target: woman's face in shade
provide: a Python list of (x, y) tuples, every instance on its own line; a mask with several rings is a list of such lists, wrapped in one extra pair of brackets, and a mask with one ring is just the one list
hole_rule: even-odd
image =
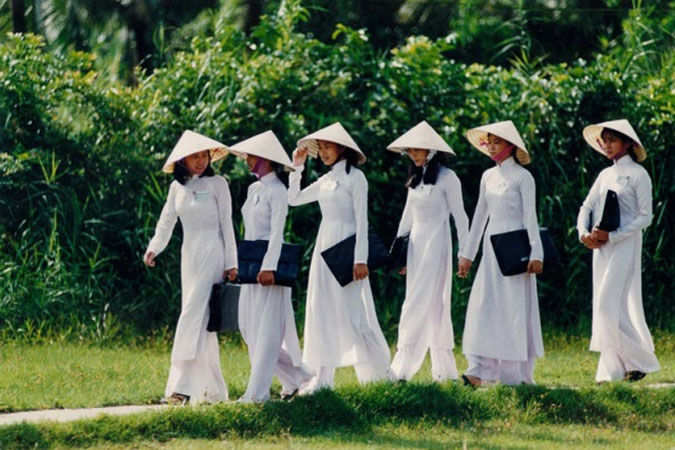
[(323, 163), (327, 166), (332, 166), (341, 156), (344, 153), (345, 149), (340, 147), (336, 143), (320, 140), (318, 140), (319, 152), (318, 151), (319, 156)]
[(610, 159), (616, 159), (626, 154), (626, 153), (632, 144), (633, 143), (624, 141), (623, 139), (610, 131), (604, 130), (601, 135), (601, 145), (606, 155)]
[(416, 167), (421, 167), (426, 164), (429, 151), (426, 149), (421, 149), (409, 148), (406, 152)]
[(205, 171), (208, 166), (210, 161), (209, 153), (208, 149), (200, 152), (194, 153), (184, 158), (185, 164), (187, 169), (191, 175), (201, 175)]
[(493, 157), (499, 154), (508, 147), (512, 145), (510, 142), (503, 139), (496, 135), (488, 134), (487, 139), (487, 147), (489, 155)]

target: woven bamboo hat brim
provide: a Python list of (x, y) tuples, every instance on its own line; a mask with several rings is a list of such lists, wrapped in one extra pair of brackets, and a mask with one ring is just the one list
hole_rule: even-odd
[(591, 125), (584, 128), (583, 132), (583, 136), (587, 143), (596, 151), (606, 156), (606, 153), (603, 149), (601, 143), (601, 134), (604, 128), (610, 129), (621, 133), (630, 138), (635, 142), (634, 151), (638, 162), (641, 162), (645, 160), (647, 156), (646, 152), (639, 138), (630, 123), (625, 119), (620, 119)]
[(173, 173), (174, 164), (178, 161), (192, 154), (207, 150), (210, 152), (211, 162), (224, 158), (228, 153), (225, 145), (217, 141), (190, 130), (183, 131), (183, 133), (163, 166), (162, 171), (166, 173)]
[(467, 132), (466, 136), (469, 141), (476, 149), (489, 156), (489, 152), (487, 148), (488, 134), (497, 136), (513, 144), (517, 148), (516, 153), (516, 157), (521, 165), (528, 165), (531, 161), (530, 157), (523, 140), (515, 126), (511, 120), (507, 120), (478, 127), (471, 129)]
[(366, 161), (366, 157), (346, 130), (338, 121), (328, 126), (312, 133), (298, 140), (297, 147), (306, 147), (309, 151), (309, 156), (316, 158), (318, 154), (318, 141), (321, 140), (336, 143), (344, 146), (354, 151), (358, 154), (358, 165), (362, 164)]
[(387, 146), (388, 151), (401, 152), (411, 148), (418, 149), (434, 150), (449, 153), (452, 155), (456, 155), (452, 149), (445, 141), (426, 121), (422, 121)]
[(285, 150), (273, 131), (268, 130), (231, 146), (227, 149), (239, 157), (244, 158), (248, 155), (254, 155), (280, 164), (284, 166), (289, 170), (293, 170), (293, 166), (291, 161)]

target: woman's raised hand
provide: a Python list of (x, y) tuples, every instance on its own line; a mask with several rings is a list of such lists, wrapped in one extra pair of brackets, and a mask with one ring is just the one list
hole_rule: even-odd
[(308, 149), (305, 147), (300, 147), (302, 148), (297, 148), (294, 150), (292, 155), (293, 159), (293, 164), (296, 166), (300, 166), (304, 165), (308, 155)]
[(148, 251), (144, 256), (144, 257), (143, 261), (146, 266), (151, 267), (155, 267), (155, 259), (156, 255), (154, 252)]

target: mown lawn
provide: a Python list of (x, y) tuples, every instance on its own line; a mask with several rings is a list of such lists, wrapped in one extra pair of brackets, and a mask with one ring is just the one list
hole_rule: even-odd
[[(546, 337), (547, 355), (538, 363), (536, 375), (538, 386), (505, 387), (500, 385), (474, 391), (456, 382), (431, 384), (428, 361), (413, 381), (404, 385), (387, 383), (359, 387), (352, 369), (339, 369), (334, 392), (324, 391), (313, 397), (296, 399), (289, 403), (273, 401), (263, 405), (223, 404), (190, 408), (172, 408), (166, 411), (57, 424), (15, 425), (0, 428), (0, 448), (57, 447), (91, 446), (104, 448), (143, 447), (187, 448), (242, 447), (321, 447), (344, 446), (362, 448), (375, 446), (398, 447), (482, 447), (555, 448), (559, 447), (672, 448), (675, 442), (675, 389), (671, 387), (648, 387), (657, 383), (675, 383), (675, 339), (668, 333), (656, 333), (655, 339), (662, 370), (639, 383), (616, 383), (596, 387), (593, 378), (597, 356), (587, 351), (587, 338), (558, 336)], [(30, 345), (19, 342), (5, 343), (0, 350), (0, 408), (3, 412), (60, 407), (72, 408), (110, 405), (156, 403), (162, 395), (169, 362), (170, 344), (160, 340), (133, 345), (105, 346), (63, 341)], [(233, 400), (244, 392), (249, 369), (245, 346), (232, 338), (221, 345), (221, 364)], [(466, 367), (466, 361), (457, 348), (456, 357), (460, 372)]]
[[(67, 408), (156, 403), (162, 397), (170, 360), (170, 344), (164, 341), (151, 341), (136, 345), (102, 346), (79, 342), (58, 341), (31, 345), (20, 342), (5, 343), (0, 348), (0, 412), (55, 408)], [(588, 338), (557, 335), (545, 338), (546, 354), (537, 364), (535, 378), (538, 384), (550, 387), (593, 387), (597, 354), (587, 351)], [(232, 399), (238, 398), (245, 390), (249, 369), (246, 347), (238, 340), (225, 338), (221, 345), (221, 365)], [(635, 385), (675, 382), (675, 336), (667, 333), (655, 333), (656, 351), (663, 369)], [(338, 369), (336, 380), (337, 387), (358, 385), (353, 368)], [(431, 383), (428, 357), (421, 370), (411, 382), (417, 383)], [(458, 346), (454, 351), (460, 374), (466, 367), (466, 361)], [(277, 393), (280, 388), (275, 381), (273, 389)]]

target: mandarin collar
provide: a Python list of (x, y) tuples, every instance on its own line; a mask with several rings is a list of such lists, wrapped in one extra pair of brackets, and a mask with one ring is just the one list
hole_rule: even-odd
[(274, 170), (272, 170), (267, 174), (260, 178), (259, 180), (262, 184), (266, 184), (273, 180), (273, 179), (277, 178), (276, 174)]
[(331, 171), (340, 172), (346, 172), (346, 163), (348, 162), (344, 159), (341, 160), (333, 164), (331, 168)]
[(616, 160), (615, 160), (612, 162), (616, 165), (629, 165), (632, 160), (632, 159), (629, 154), (625, 154), (625, 155)]
[(504, 169), (511, 166), (515, 165), (516, 163), (513, 157), (514, 156), (509, 156), (509, 157), (505, 159), (500, 163), (496, 163), (498, 167)]

